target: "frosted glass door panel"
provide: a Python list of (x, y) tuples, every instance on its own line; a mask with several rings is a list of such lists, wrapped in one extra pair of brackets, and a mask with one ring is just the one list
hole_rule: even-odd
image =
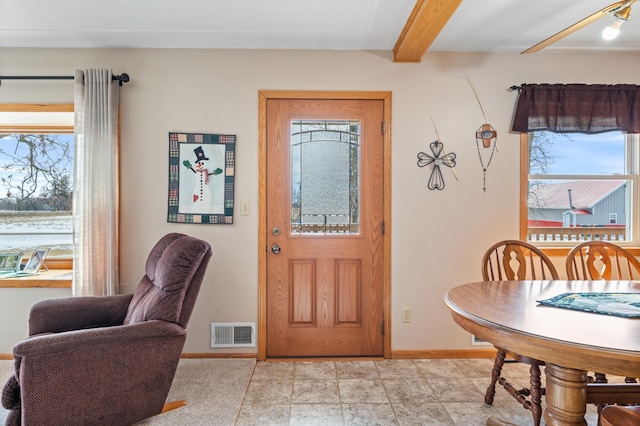
[(291, 234), (359, 234), (359, 178), (360, 160), (359, 155), (360, 123), (356, 121), (299, 120), (291, 122)]

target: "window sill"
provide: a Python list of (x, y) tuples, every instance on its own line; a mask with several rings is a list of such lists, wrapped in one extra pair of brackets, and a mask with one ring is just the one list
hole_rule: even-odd
[(71, 288), (72, 276), (72, 270), (68, 269), (52, 269), (44, 272), (38, 275), (25, 277), (0, 279), (0, 288)]
[[(572, 247), (551, 247), (553, 248), (538, 247), (548, 256), (567, 256), (568, 252), (570, 251)], [(625, 247), (624, 248), (636, 257), (640, 257), (640, 247)], [(575, 243), (577, 244), (583, 241), (580, 241)]]

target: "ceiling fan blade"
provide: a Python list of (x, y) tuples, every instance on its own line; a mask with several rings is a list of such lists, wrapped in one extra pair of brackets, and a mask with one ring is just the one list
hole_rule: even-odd
[(635, 2), (635, 0), (624, 0), (612, 4), (577, 22), (557, 33), (535, 45), (520, 53), (523, 54), (534, 53), (552, 44), (578, 30), (620, 8), (628, 4)]

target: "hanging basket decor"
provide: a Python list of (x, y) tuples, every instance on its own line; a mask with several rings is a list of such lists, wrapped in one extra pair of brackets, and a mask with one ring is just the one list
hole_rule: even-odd
[[(480, 126), (476, 132), (476, 145), (480, 162), (483, 172), (483, 192), (486, 192), (486, 173), (495, 152), (499, 150), (497, 146), (497, 133), (493, 126), (489, 122), (489, 121), (475, 89), (467, 75), (467, 80), (476, 99), (486, 122)], [(486, 149), (490, 149), (489, 154), (484, 156), (482, 153)]]
[[(483, 192), (486, 192), (486, 173), (493, 158), (493, 156), (497, 148), (497, 133), (491, 124), (483, 124), (476, 132), (476, 145), (480, 162), (483, 172)], [(485, 165), (485, 160), (481, 151), (490, 148), (488, 159)]]

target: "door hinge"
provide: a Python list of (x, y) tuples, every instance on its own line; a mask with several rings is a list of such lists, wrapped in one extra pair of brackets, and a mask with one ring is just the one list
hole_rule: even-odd
[(382, 120), (381, 127), (381, 131), (382, 135), (385, 135), (386, 133), (386, 123), (383, 121)]
[(386, 228), (386, 224), (384, 220), (383, 219), (381, 226), (382, 235), (385, 235)]
[(381, 324), (381, 334), (384, 335), (385, 333), (385, 331), (384, 324), (385, 326), (384, 319)]

